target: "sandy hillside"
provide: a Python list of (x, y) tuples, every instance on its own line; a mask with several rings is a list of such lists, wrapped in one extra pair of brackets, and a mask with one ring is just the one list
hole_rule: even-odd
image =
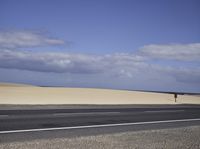
[(33, 87), (33, 85), (24, 84), (10, 83), (0, 83), (0, 87)]
[(169, 94), (155, 93), (140, 92), (134, 91), (112, 90), (104, 89), (100, 89), (78, 88), (69, 88), (47, 87), (39, 87), (13, 84), (9, 84), (1, 83), (0, 86), (0, 104), (179, 104), (186, 103), (191, 104), (200, 104), (200, 97), (198, 96), (178, 95), (178, 102), (174, 103), (174, 99), (173, 95)]

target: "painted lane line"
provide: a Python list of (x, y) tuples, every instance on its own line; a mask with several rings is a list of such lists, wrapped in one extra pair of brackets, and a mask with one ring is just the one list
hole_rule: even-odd
[(67, 115), (93, 115), (100, 114), (98, 115), (105, 114), (118, 114), (122, 112), (86, 112), (84, 113), (54, 113), (51, 115), (57, 116), (62, 115), (60, 116), (64, 115), (62, 116)]
[(151, 124), (169, 123), (184, 122), (200, 121), (200, 118), (195, 118), (197, 119), (186, 119), (172, 120), (156, 121), (141, 122), (127, 123), (110, 124), (93, 125), (84, 126), (80, 126), (64, 127), (48, 128), (31, 129), (17, 130), (0, 131), (0, 134), (18, 133), (27, 132), (34, 132), (45, 131), (62, 130), (80, 129), (91, 128), (96, 128), (107, 127), (124, 126), (138, 125)]
[(0, 117), (8, 117), (10, 115), (0, 115)]
[(98, 115), (113, 114), (118, 114), (122, 112), (87, 112), (83, 113), (57, 113), (47, 114), (33, 115), (0, 115), (0, 118), (17, 117), (15, 116), (23, 118), (24, 116), (24, 118), (27, 117), (34, 117), (38, 116), (36, 117), (52, 116), (52, 115), (55, 116), (74, 116), (89, 115)]
[(164, 112), (162, 113), (175, 112), (184, 112), (186, 110), (158, 110), (154, 111), (145, 111), (143, 112), (150, 113), (161, 113)]

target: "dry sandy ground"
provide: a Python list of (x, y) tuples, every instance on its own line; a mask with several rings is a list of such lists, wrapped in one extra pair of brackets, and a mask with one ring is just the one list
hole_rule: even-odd
[(25, 149), (29, 148), (34, 149), (46, 149), (44, 148), (53, 149), (59, 149), (57, 148), (64, 149), (200, 149), (200, 126), (191, 126), (189, 127), (168, 129), (158, 130), (150, 130), (134, 132), (121, 133), (101, 135), (70, 138), (63, 138), (45, 139), (28, 141), (22, 142), (0, 143), (0, 149)]
[(120, 90), (102, 89), (78, 88), (70, 88), (48, 87), (41, 87), (12, 84), (0, 83), (0, 104), (94, 104), (98, 105), (103, 104), (103, 105), (124, 104), (200, 104), (200, 96), (182, 95), (178, 95), (178, 102), (176, 103), (174, 102), (174, 98), (172, 94), (154, 93), (143, 92), (131, 91)]
[(33, 85), (24, 84), (10, 83), (0, 83), (0, 86), (3, 87), (31, 87), (32, 86), (33, 88)]

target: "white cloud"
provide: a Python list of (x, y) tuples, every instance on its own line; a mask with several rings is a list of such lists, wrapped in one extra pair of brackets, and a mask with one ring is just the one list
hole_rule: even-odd
[(110, 76), (114, 78), (126, 79), (135, 79), (139, 78), (146, 81), (155, 80), (164, 80), (168, 77), (173, 77), (177, 82), (194, 83), (200, 83), (200, 69), (196, 68), (192, 68), (167, 66), (163, 66), (159, 64), (152, 64), (147, 61), (141, 57), (137, 55), (125, 53), (112, 54), (108, 55), (97, 55), (77, 54), (69, 53), (37, 52), (26, 51), (12, 50), (4, 49), (6, 50), (1, 50), (0, 57), (0, 68), (13, 69), (26, 70), (40, 72), (47, 72), (62, 73), (77, 74), (81, 75), (82, 74), (94, 74)]
[(180, 82), (187, 83), (200, 84), (200, 69), (198, 68), (192, 69), (186, 68), (182, 68), (176, 69), (172, 68), (172, 70), (167, 73), (169, 73), (174, 76), (177, 81)]
[(155, 44), (147, 45), (139, 49), (139, 52), (146, 56), (150, 57), (151, 58), (168, 59), (175, 60), (192, 61), (199, 61), (200, 59), (200, 43), (193, 43), (189, 44), (177, 44), (159, 45)]
[[(66, 72), (71, 73), (80, 73), (80, 74), (84, 73), (88, 74), (93, 73), (103, 73), (107, 72), (109, 73), (113, 71), (116, 73), (122, 74), (128, 74), (128, 76), (131, 76), (130, 72), (127, 71), (129, 70), (134, 71), (138, 66), (138, 65), (143, 63), (143, 59), (142, 57), (123, 53), (123, 54), (101, 55), (103, 56), (94, 55), (80, 54), (64, 53), (60, 53), (46, 52), (40, 53), (28, 51), (11, 50), (5, 49), (6, 50), (1, 50), (0, 57), (0, 67), (3, 68), (18, 69), (34, 71), (47, 72), (53, 72), (62, 73)], [(123, 69), (123, 73), (122, 72)]]
[[(95, 76), (106, 78), (111, 78), (110, 82), (116, 78), (115, 81), (118, 80), (124, 81), (130, 85), (133, 85), (129, 81), (143, 82), (145, 85), (149, 82), (157, 83), (162, 82), (167, 78), (183, 83), (191, 83), (196, 84), (200, 83), (200, 69), (195, 67), (189, 68), (183, 64), (190, 60), (196, 67), (199, 63), (200, 57), (200, 43), (184, 44), (154, 45), (154, 44), (145, 46), (139, 49), (139, 53), (119, 53), (100, 55), (96, 55), (55, 52), (34, 52), (26, 50), (26, 51), (18, 50), (25, 48), (66, 44), (63, 40), (48, 37), (41, 33), (28, 31), (17, 31), (13, 32), (0, 32), (0, 68), (35, 71), (36, 72), (49, 72), (74, 74), (70, 76), (73, 76), (85, 74), (91, 79), (94, 77), (93, 82), (101, 82)], [(161, 63), (153, 64), (151, 60), (153, 58), (168, 60), (166, 62), (173, 60), (179, 60), (180, 67), (175, 66), (173, 62), (170, 65)]]
[(158, 74), (158, 77), (162, 78), (164, 81), (166, 78), (167, 77), (171, 77), (175, 79), (175, 81), (188, 84), (200, 84), (200, 69), (199, 67), (195, 67), (189, 68), (181, 66), (177, 67), (173, 66), (165, 66), (157, 64), (154, 64), (149, 66), (148, 74), (150, 74), (152, 70), (153, 71)]
[(26, 31), (12, 31), (6, 32), (1, 31), (0, 34), (0, 47), (3, 48), (9, 48), (11, 49), (33, 47), (41, 46), (54, 45), (63, 45), (65, 42), (62, 40), (54, 38), (51, 38), (40, 32)]

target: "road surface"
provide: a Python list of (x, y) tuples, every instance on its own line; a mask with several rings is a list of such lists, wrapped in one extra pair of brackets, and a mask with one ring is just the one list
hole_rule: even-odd
[(187, 126), (194, 125), (200, 125), (200, 106), (179, 106), (175, 105), (177, 106), (147, 107), (148, 106), (143, 107), (113, 108), (108, 108), (68, 109), (41, 109), (33, 110), (35, 109), (23, 110), (0, 110), (0, 142), (6, 141), (29, 139), (37, 138), (60, 137), (69, 137), (87, 135), (95, 134), (110, 133), (132, 131), (152, 129), (157, 129), (166, 128)]

